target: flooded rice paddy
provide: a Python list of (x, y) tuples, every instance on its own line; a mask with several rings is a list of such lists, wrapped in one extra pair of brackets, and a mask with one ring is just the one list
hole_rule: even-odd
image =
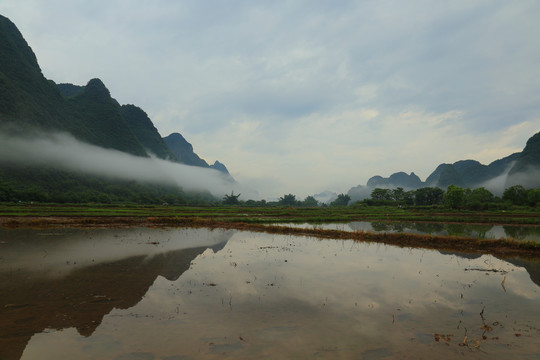
[(254, 358), (389, 359), (476, 358), (495, 359), (536, 359), (540, 351), (540, 267), (539, 261), (402, 248), (387, 245), (224, 230), (191, 229), (53, 230), (0, 230), (0, 359), (250, 359)]
[(540, 226), (534, 226), (492, 225), (451, 223), (435, 223), (395, 222), (371, 221), (357, 221), (346, 223), (331, 223), (315, 224), (305, 223), (301, 224), (295, 223), (278, 223), (273, 225), (299, 228), (332, 230), (351, 231), (353, 232), (358, 231), (378, 233), (400, 233), (445, 236), (472, 237), (476, 238), (493, 239), (510, 238), (521, 241), (535, 241), (540, 242)]

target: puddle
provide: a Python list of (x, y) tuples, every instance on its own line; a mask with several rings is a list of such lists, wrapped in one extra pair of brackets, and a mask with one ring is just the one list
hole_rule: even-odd
[(467, 357), (493, 359), (533, 359), (540, 351), (540, 307), (540, 267), (538, 262), (519, 259), (502, 260), (491, 256), (468, 255), (355, 242), (243, 232), (199, 229), (163, 230), (134, 229), (130, 230), (68, 230), (60, 232), (9, 230), (1, 232), (0, 259), (0, 359), (197, 359), (232, 358), (419, 359)]

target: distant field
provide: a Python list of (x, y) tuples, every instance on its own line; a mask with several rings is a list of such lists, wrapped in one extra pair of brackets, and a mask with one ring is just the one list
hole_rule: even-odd
[(281, 207), (216, 206), (205, 207), (136, 205), (45, 205), (41, 204), (23, 205), (0, 204), (0, 218), (14, 218), (37, 217), (41, 218), (54, 217), (92, 217), (169, 218), (177, 218), (188, 219), (192, 218), (209, 219), (219, 222), (265, 223), (296, 222), (306, 222), (311, 223), (334, 222), (367, 221), (374, 220), (395, 221), (426, 222), (497, 224), (526, 225), (540, 225), (540, 210), (535, 211), (530, 208), (520, 208), (504, 211), (475, 211), (467, 210), (459, 211), (438, 207), (414, 207), (408, 208), (367, 206), (363, 207), (319, 207), (315, 208), (299, 207), (295, 208)]

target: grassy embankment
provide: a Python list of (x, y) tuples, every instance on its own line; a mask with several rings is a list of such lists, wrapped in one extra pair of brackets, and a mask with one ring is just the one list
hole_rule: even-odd
[(526, 242), (509, 239), (482, 239), (466, 237), (387, 233), (352, 232), (336, 230), (326, 230), (315, 227), (304, 229), (275, 225), (281, 223), (309, 223), (367, 221), (378, 221), (386, 223), (401, 222), (411, 222), (473, 224), (498, 224), (524, 226), (540, 226), (540, 212), (529, 209), (516, 209), (508, 211), (452, 211), (442, 208), (347, 207), (297, 208), (269, 207), (222, 206), (210, 207), (192, 207), (121, 205), (22, 205), (0, 204), (0, 227), (61, 227), (65, 226), (104, 227), (148, 226), (161, 227), (175, 227), (180, 226), (239, 229), (252, 231), (336, 239), (349, 239), (358, 241), (377, 242), (407, 247), (417, 247), (456, 251), (526, 256), (540, 257), (540, 243), (530, 241)]

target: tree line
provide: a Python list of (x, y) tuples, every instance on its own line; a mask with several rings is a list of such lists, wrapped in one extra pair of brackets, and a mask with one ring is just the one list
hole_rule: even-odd
[(540, 188), (534, 189), (526, 189), (520, 185), (516, 185), (505, 189), (502, 197), (496, 196), (484, 187), (474, 189), (464, 188), (455, 185), (451, 185), (445, 190), (435, 187), (427, 187), (406, 191), (400, 187), (393, 189), (387, 189), (377, 188), (372, 191), (370, 199), (366, 199), (362, 202), (368, 205), (415, 205), (419, 206), (442, 205), (455, 209), (462, 209), (466, 208), (471, 209), (482, 210), (492, 208), (503, 207), (508, 205), (529, 206), (534, 207), (540, 205)]
[(352, 205), (359, 206), (444, 206), (455, 209), (470, 209), (479, 210), (503, 208), (511, 205), (537, 207), (540, 203), (540, 189), (527, 189), (519, 184), (506, 189), (500, 198), (483, 187), (473, 189), (450, 185), (446, 190), (436, 187), (425, 187), (414, 190), (406, 190), (400, 187), (394, 189), (378, 188), (373, 189), (369, 198), (351, 204), (351, 197), (347, 194), (340, 194), (329, 204), (320, 203), (313, 195), (300, 200), (293, 194), (285, 194), (276, 201), (256, 200), (240, 200), (241, 194), (227, 194), (222, 199), (216, 198), (209, 193), (187, 193), (178, 187), (99, 178), (95, 176), (84, 176), (63, 171), (48, 170), (34, 171), (26, 169), (23, 174), (17, 174), (17, 179), (25, 179), (26, 181), (10, 181), (8, 174), (14, 173), (13, 169), (3, 168), (0, 174), (0, 192), (0, 202), (87, 203), (124, 203), (186, 205), (229, 205), (262, 206), (311, 207), (328, 206), (332, 207)]
[(232, 194), (223, 196), (222, 205), (269, 206), (306, 207), (331, 206), (330, 207), (353, 205), (360, 206), (444, 206), (455, 209), (466, 209), (481, 210), (503, 208), (513, 205), (534, 207), (540, 205), (540, 189), (526, 189), (520, 185), (513, 186), (505, 190), (501, 198), (483, 187), (472, 189), (451, 185), (446, 190), (436, 187), (425, 187), (414, 190), (406, 190), (400, 186), (394, 189), (380, 188), (373, 189), (369, 198), (351, 203), (351, 197), (346, 194), (339, 194), (336, 199), (328, 204), (321, 203), (312, 196), (308, 196), (303, 200), (298, 200), (294, 194), (285, 194), (276, 201), (254, 200), (240, 201), (240, 194)]
[(328, 205), (320, 203), (314, 196), (308, 196), (303, 200), (298, 200), (294, 194), (285, 194), (276, 201), (258, 200), (260, 201), (251, 200), (243, 201), (239, 199), (241, 194), (236, 195), (232, 191), (230, 195), (226, 194), (222, 200), (222, 204), (227, 205), (235, 205), (258, 206), (275, 206), (298, 207), (307, 207), (330, 206), (347, 206), (351, 199), (349, 195), (345, 194), (339, 194), (335, 200)]

